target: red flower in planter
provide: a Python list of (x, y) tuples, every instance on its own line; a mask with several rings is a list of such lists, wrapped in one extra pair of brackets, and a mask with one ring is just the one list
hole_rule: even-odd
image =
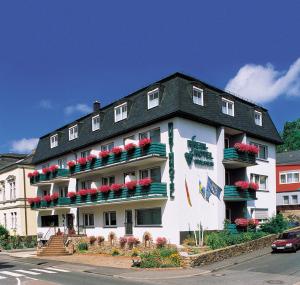
[(259, 152), (259, 148), (254, 145), (249, 145), (249, 149), (248, 152), (251, 153), (255, 154), (256, 156)]
[(133, 151), (136, 147), (137, 146), (133, 143), (128, 143), (130, 144), (126, 144), (124, 147), (124, 149), (128, 152), (129, 152)]
[(86, 189), (82, 189), (78, 191), (78, 195), (81, 196), (85, 196), (89, 193), (88, 192)]
[(247, 227), (248, 225), (248, 220), (245, 218), (239, 218), (235, 220), (235, 224), (240, 227)]
[(94, 162), (96, 159), (96, 155), (92, 154), (87, 157), (87, 161), (92, 162)]
[(50, 174), (50, 170), (49, 167), (46, 167), (42, 169), (42, 171), (46, 176), (49, 172)]
[(122, 190), (120, 189), (124, 186), (121, 184), (112, 184), (110, 188), (111, 188), (112, 191), (116, 192), (120, 190)]
[(92, 195), (96, 195), (97, 193), (97, 189), (93, 188), (91, 189), (87, 189), (88, 194)]
[(116, 156), (121, 154), (123, 150), (122, 149), (121, 147), (116, 147), (112, 148), (111, 152), (115, 155), (116, 155)]
[(104, 150), (104, 151), (99, 152), (99, 157), (103, 159), (108, 157), (110, 153), (108, 150)]
[(102, 193), (108, 193), (110, 190), (110, 186), (108, 185), (103, 185), (99, 187), (98, 190)]
[(53, 173), (57, 171), (58, 169), (58, 165), (52, 165), (49, 167), (49, 171)]
[(31, 205), (34, 203), (35, 199), (36, 198), (29, 198), (28, 197), (27, 202)]
[(249, 189), (256, 191), (259, 189), (259, 185), (258, 184), (254, 182), (250, 182), (249, 185)]
[(44, 201), (49, 202), (51, 201), (51, 196), (49, 195), (45, 195), (43, 198)]
[(59, 198), (59, 194), (58, 193), (53, 193), (51, 196), (51, 200), (54, 201), (52, 200), (57, 200)]
[(127, 182), (126, 181), (125, 186), (128, 190), (134, 190), (135, 189), (137, 185), (137, 181), (129, 181), (131, 182)]
[(76, 196), (76, 192), (68, 192), (67, 195), (69, 198), (74, 198)]
[(235, 143), (234, 148), (239, 152), (243, 152), (253, 154), (258, 154), (259, 150), (255, 145), (253, 145), (242, 143)]
[(38, 197), (33, 198), (33, 202), (36, 203), (40, 203), (41, 201), (41, 197), (40, 197), (36, 196)]
[(249, 226), (255, 227), (258, 226), (259, 222), (259, 220), (255, 219), (249, 219), (248, 222)]
[(32, 178), (33, 176), (33, 172), (32, 174), (31, 172), (27, 174), (28, 179), (29, 178)]
[(71, 168), (75, 167), (76, 163), (76, 162), (72, 160), (73, 161), (68, 161), (67, 164), (69, 168)]
[(83, 157), (80, 158), (76, 161), (82, 166), (86, 165), (87, 163), (87, 159)]
[(244, 190), (249, 189), (249, 182), (245, 181), (237, 181), (236, 183), (235, 181), (235, 186)]
[(32, 172), (32, 176), (35, 177), (39, 176), (39, 172), (36, 170)]
[(152, 179), (150, 178), (145, 178), (140, 180), (139, 180), (138, 184), (144, 187), (145, 187), (149, 186), (152, 182)]
[(139, 142), (139, 146), (142, 147), (146, 147), (150, 145), (151, 143), (151, 139), (149, 138), (143, 138), (145, 139), (141, 139)]

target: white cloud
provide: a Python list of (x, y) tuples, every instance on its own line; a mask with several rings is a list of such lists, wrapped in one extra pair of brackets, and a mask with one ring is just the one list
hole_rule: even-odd
[(72, 105), (65, 107), (64, 111), (66, 115), (71, 115), (75, 113), (80, 113), (84, 114), (92, 112), (92, 108), (85, 104), (75, 104), (77, 105)]
[(250, 64), (247, 64), (240, 68), (234, 78), (230, 79), (226, 86), (226, 90), (230, 91), (253, 101), (262, 103), (271, 101), (282, 95), (295, 96), (300, 96), (300, 57), (289, 67), (288, 71), (279, 71), (275, 70), (274, 66), (268, 63), (266, 66)]
[(22, 139), (13, 141), (11, 145), (11, 151), (19, 153), (28, 153), (32, 151), (32, 150), (36, 148), (37, 144), (39, 139), (37, 138), (30, 138), (28, 139), (24, 138)]
[(39, 102), (39, 107), (43, 108), (44, 109), (52, 109), (53, 107), (52, 102), (50, 100), (44, 99)]

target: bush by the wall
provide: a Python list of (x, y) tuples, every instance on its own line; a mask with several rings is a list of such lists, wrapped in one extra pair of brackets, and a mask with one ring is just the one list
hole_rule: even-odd
[(281, 233), (285, 230), (288, 229), (288, 220), (280, 213), (275, 216), (271, 218), (266, 222), (261, 225), (260, 229), (265, 232), (268, 233), (272, 234)]
[(9, 234), (8, 230), (4, 227), (5, 226), (0, 225), (0, 236), (3, 237), (1, 236), (6, 236), (6, 238)]
[(80, 251), (84, 251), (88, 250), (88, 244), (85, 242), (81, 242), (77, 245), (77, 249)]

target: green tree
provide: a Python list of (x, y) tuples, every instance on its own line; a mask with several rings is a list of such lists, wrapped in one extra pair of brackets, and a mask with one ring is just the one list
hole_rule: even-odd
[(296, 150), (300, 150), (300, 118), (296, 120), (291, 122), (286, 122), (282, 133), (281, 136), (284, 142), (284, 144), (278, 146), (277, 148), (277, 152), (291, 151)]

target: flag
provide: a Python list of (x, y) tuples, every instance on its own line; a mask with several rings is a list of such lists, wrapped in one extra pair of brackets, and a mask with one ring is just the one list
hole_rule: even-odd
[(209, 201), (209, 199), (211, 195), (210, 189), (207, 187), (205, 188), (202, 184), (200, 180), (199, 181), (199, 191), (200, 193), (206, 201)]
[(192, 207), (191, 201), (189, 193), (189, 191), (186, 179), (185, 180), (185, 186), (186, 194), (189, 206)]
[(208, 175), (207, 185), (207, 189), (209, 189), (210, 193), (211, 193), (217, 197), (219, 199), (220, 199), (220, 195), (222, 190), (216, 183), (212, 181), (212, 180)]

